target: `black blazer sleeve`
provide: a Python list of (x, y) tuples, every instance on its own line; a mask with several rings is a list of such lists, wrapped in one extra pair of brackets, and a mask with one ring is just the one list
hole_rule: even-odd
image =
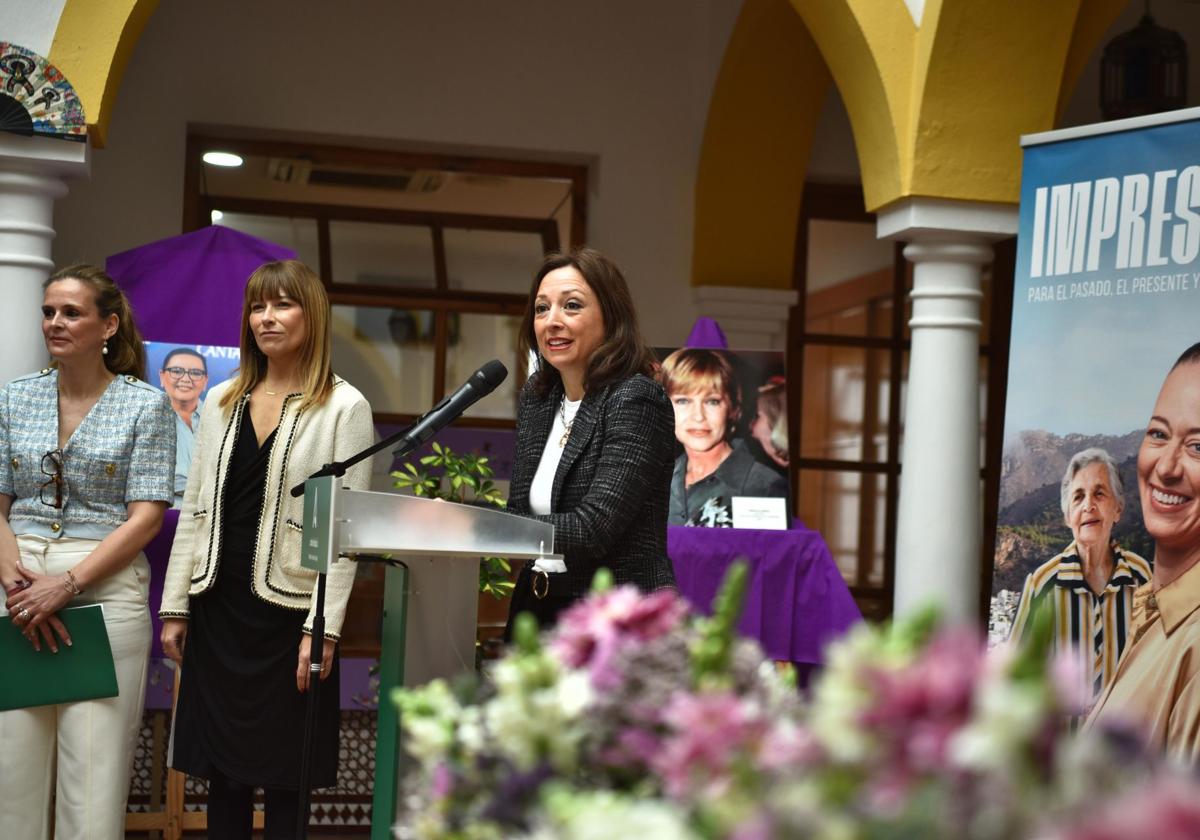
[(646, 591), (675, 584), (666, 549), (666, 515), (674, 453), (673, 411), (660, 385), (639, 374), (584, 398), (555, 478), (550, 515), (532, 516), (528, 509), (528, 493), (562, 392), (558, 389), (543, 401), (527, 390), (518, 413), (518, 449), (510, 495), (510, 510), (555, 525), (555, 551), (565, 556), (572, 590), (585, 592), (597, 568), (610, 567), (617, 582), (633, 582)]

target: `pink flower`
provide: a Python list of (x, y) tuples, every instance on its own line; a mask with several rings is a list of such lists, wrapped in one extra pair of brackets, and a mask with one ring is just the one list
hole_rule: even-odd
[(433, 770), (430, 782), (430, 794), (435, 799), (441, 799), (450, 796), (453, 792), (455, 785), (454, 774), (445, 762), (440, 762)]
[(758, 708), (731, 693), (724, 692), (698, 695), (679, 692), (663, 712), (663, 720), (671, 725), (672, 733), (663, 740), (660, 750), (650, 760), (651, 767), (661, 776), (666, 790), (672, 796), (683, 797), (696, 788), (712, 795), (720, 794), (728, 785), (731, 768), (740, 759), (748, 759), (769, 729)]
[(550, 649), (569, 667), (589, 670), (593, 685), (599, 688), (612, 688), (620, 683), (620, 676), (615, 667), (614, 660), (617, 654), (629, 646), (659, 638), (678, 627), (688, 612), (687, 604), (672, 590), (661, 590), (644, 596), (634, 586), (622, 586), (587, 598), (562, 613)]
[(1129, 838), (1152, 838), (1156, 840), (1192, 840), (1200, 836), (1200, 795), (1196, 783), (1176, 778), (1160, 777), (1120, 798), (1110, 802), (1091, 818), (1066, 828), (1056, 836), (1057, 840), (1125, 840)]
[(907, 778), (908, 771), (927, 772), (948, 769), (948, 749), (951, 739), (970, 719), (975, 687), (984, 664), (983, 648), (972, 634), (959, 631), (941, 633), (932, 640), (915, 662), (903, 669), (871, 668), (862, 676), (873, 691), (874, 703), (860, 715), (860, 724), (880, 741), (888, 760), (896, 764), (888, 771), (897, 778)]

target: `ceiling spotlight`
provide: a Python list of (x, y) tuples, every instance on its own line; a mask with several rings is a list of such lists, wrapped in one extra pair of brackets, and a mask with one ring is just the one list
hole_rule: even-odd
[(211, 151), (204, 153), (202, 160), (206, 163), (212, 165), (226, 167), (236, 167), (241, 166), (244, 162), (242, 157), (236, 154), (228, 152)]

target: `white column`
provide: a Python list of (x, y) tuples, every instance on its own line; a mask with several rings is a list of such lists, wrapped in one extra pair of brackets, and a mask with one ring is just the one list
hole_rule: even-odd
[(47, 357), (40, 331), (41, 285), (54, 267), (51, 257), (54, 201), (67, 193), (66, 177), (87, 177), (89, 169), (89, 148), (87, 143), (0, 133), (0, 294), (3, 300), (4, 328), (0, 333), (0, 383), (44, 367)]
[(695, 286), (693, 293), (697, 314), (717, 321), (725, 335), (730, 349), (783, 350), (786, 346), (790, 308), (797, 303), (798, 296), (795, 290), (752, 287), (718, 286)]
[(978, 361), (982, 267), (993, 259), (992, 241), (1016, 234), (1016, 208), (1011, 206), (916, 198), (900, 201), (877, 214), (879, 237), (906, 241), (904, 254), (913, 264), (911, 347), (906, 398), (898, 518), (894, 611), (900, 617), (930, 604), (937, 605), (948, 620), (973, 622), (978, 619), (982, 522), (980, 479), (981, 462)]

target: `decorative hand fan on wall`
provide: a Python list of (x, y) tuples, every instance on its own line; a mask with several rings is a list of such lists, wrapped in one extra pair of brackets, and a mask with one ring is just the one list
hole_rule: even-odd
[(82, 105), (76, 93), (61, 71), (44, 58), (30, 50), (10, 42), (0, 41), (0, 130), (30, 136), (38, 135), (82, 142), (86, 140), (86, 124)]

